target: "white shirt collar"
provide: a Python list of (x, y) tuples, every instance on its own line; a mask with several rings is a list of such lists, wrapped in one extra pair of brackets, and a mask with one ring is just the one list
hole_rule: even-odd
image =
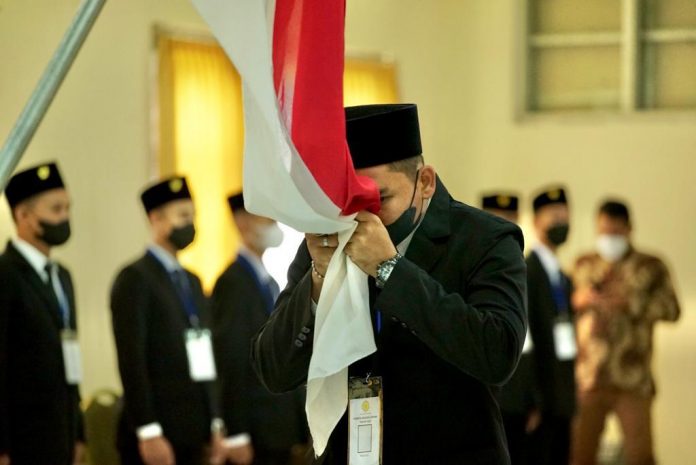
[(41, 278), (44, 282), (48, 282), (48, 277), (45, 269), (47, 264), (49, 263), (49, 258), (35, 247), (26, 241), (20, 238), (13, 238), (12, 243), (15, 248), (27, 261)]
[(251, 265), (258, 278), (263, 282), (269, 282), (272, 278), (266, 268), (261, 259), (252, 252), (245, 246), (241, 245), (238, 253), (248, 261)]
[(153, 243), (147, 248), (164, 267), (168, 273), (170, 273), (181, 270), (183, 269), (176, 257), (166, 250), (160, 246)]
[(560, 281), (561, 265), (555, 253), (545, 245), (539, 242), (535, 245), (533, 249), (541, 261), (542, 265), (554, 285)]

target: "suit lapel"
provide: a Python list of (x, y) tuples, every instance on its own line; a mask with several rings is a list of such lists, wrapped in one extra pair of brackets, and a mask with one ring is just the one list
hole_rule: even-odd
[(155, 276), (160, 285), (163, 294), (167, 296), (167, 301), (170, 303), (166, 306), (179, 310), (177, 312), (186, 326), (190, 325), (187, 315), (186, 309), (172, 280), (164, 266), (152, 254), (148, 252), (143, 259), (153, 276)]
[(54, 295), (50, 292), (48, 287), (34, 269), (18, 251), (9, 242), (6, 252), (11, 258), (18, 268), (23, 279), (35, 290), (37, 295), (43, 300), (47, 307), (49, 315), (59, 329), (62, 325), (60, 318), (60, 311), (58, 303)]

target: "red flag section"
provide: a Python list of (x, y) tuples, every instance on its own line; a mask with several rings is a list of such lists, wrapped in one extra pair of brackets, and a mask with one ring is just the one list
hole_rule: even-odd
[(343, 99), (345, 0), (276, 0), (273, 47), (274, 83), (282, 115), (298, 153), (323, 191), (346, 216), (362, 210), (379, 211), (379, 191), (372, 180), (356, 175), (347, 145)]

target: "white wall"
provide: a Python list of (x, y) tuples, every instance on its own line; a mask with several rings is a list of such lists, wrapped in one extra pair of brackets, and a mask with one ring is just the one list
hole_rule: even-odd
[[(568, 266), (577, 253), (592, 246), (592, 217), (597, 201), (606, 193), (620, 194), (631, 201), (636, 219), (636, 243), (660, 252), (672, 266), (684, 305), (684, 319), (676, 326), (657, 329), (656, 367), (661, 390), (656, 407), (657, 447), (664, 465), (679, 465), (696, 452), (690, 437), (696, 430), (696, 402), (692, 393), (696, 378), (696, 315), (696, 247), (692, 242), (696, 234), (694, 159), (696, 117), (620, 118), (597, 116), (517, 122), (514, 117), (517, 36), (517, 2), (442, 0), (348, 0), (348, 51), (392, 54), (398, 63), (402, 99), (419, 103), (427, 159), (437, 167), (454, 196), (474, 204), (481, 189), (501, 187), (517, 188), (526, 195), (546, 182), (561, 181), (569, 186), (573, 204), (573, 235), (562, 257)], [(74, 238), (59, 255), (71, 267), (77, 286), (86, 368), (85, 393), (102, 386), (118, 386), (108, 312), (108, 290), (115, 271), (127, 260), (140, 254), (147, 237), (137, 193), (152, 175), (149, 142), (150, 79), (153, 24), (200, 29), (201, 21), (187, 0), (110, 0), (21, 164), (25, 166), (58, 157), (74, 198)], [(3, 0), (0, 7), (0, 140), (5, 138), (78, 5), (78, 0)], [(10, 236), (11, 226), (4, 200), (0, 204), (0, 240)]]

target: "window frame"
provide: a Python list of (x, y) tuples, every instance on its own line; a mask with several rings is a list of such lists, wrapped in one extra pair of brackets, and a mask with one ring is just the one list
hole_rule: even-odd
[[(643, 100), (647, 101), (650, 96), (643, 97), (641, 89), (648, 83), (647, 89), (655, 89), (649, 83), (655, 73), (642, 70), (643, 50), (644, 44), (696, 43), (696, 28), (686, 28), (642, 30), (641, 14), (642, 0), (621, 0), (621, 31), (600, 31), (572, 33), (556, 33), (532, 34), (530, 27), (531, 8), (533, 0), (522, 0), (518, 5), (518, 32), (515, 36), (517, 45), (516, 55), (518, 59), (516, 64), (515, 85), (517, 93), (516, 116), (518, 120), (559, 119), (578, 119), (602, 117), (608, 119), (615, 118), (620, 119), (633, 118), (641, 120), (653, 118), (684, 119), (696, 119), (696, 107), (688, 108), (649, 108), (643, 105)], [(619, 91), (620, 99), (618, 109), (591, 109), (555, 111), (551, 110), (532, 110), (530, 104), (534, 101), (532, 53), (539, 48), (603, 46), (619, 46), (620, 60), (620, 82)]]

